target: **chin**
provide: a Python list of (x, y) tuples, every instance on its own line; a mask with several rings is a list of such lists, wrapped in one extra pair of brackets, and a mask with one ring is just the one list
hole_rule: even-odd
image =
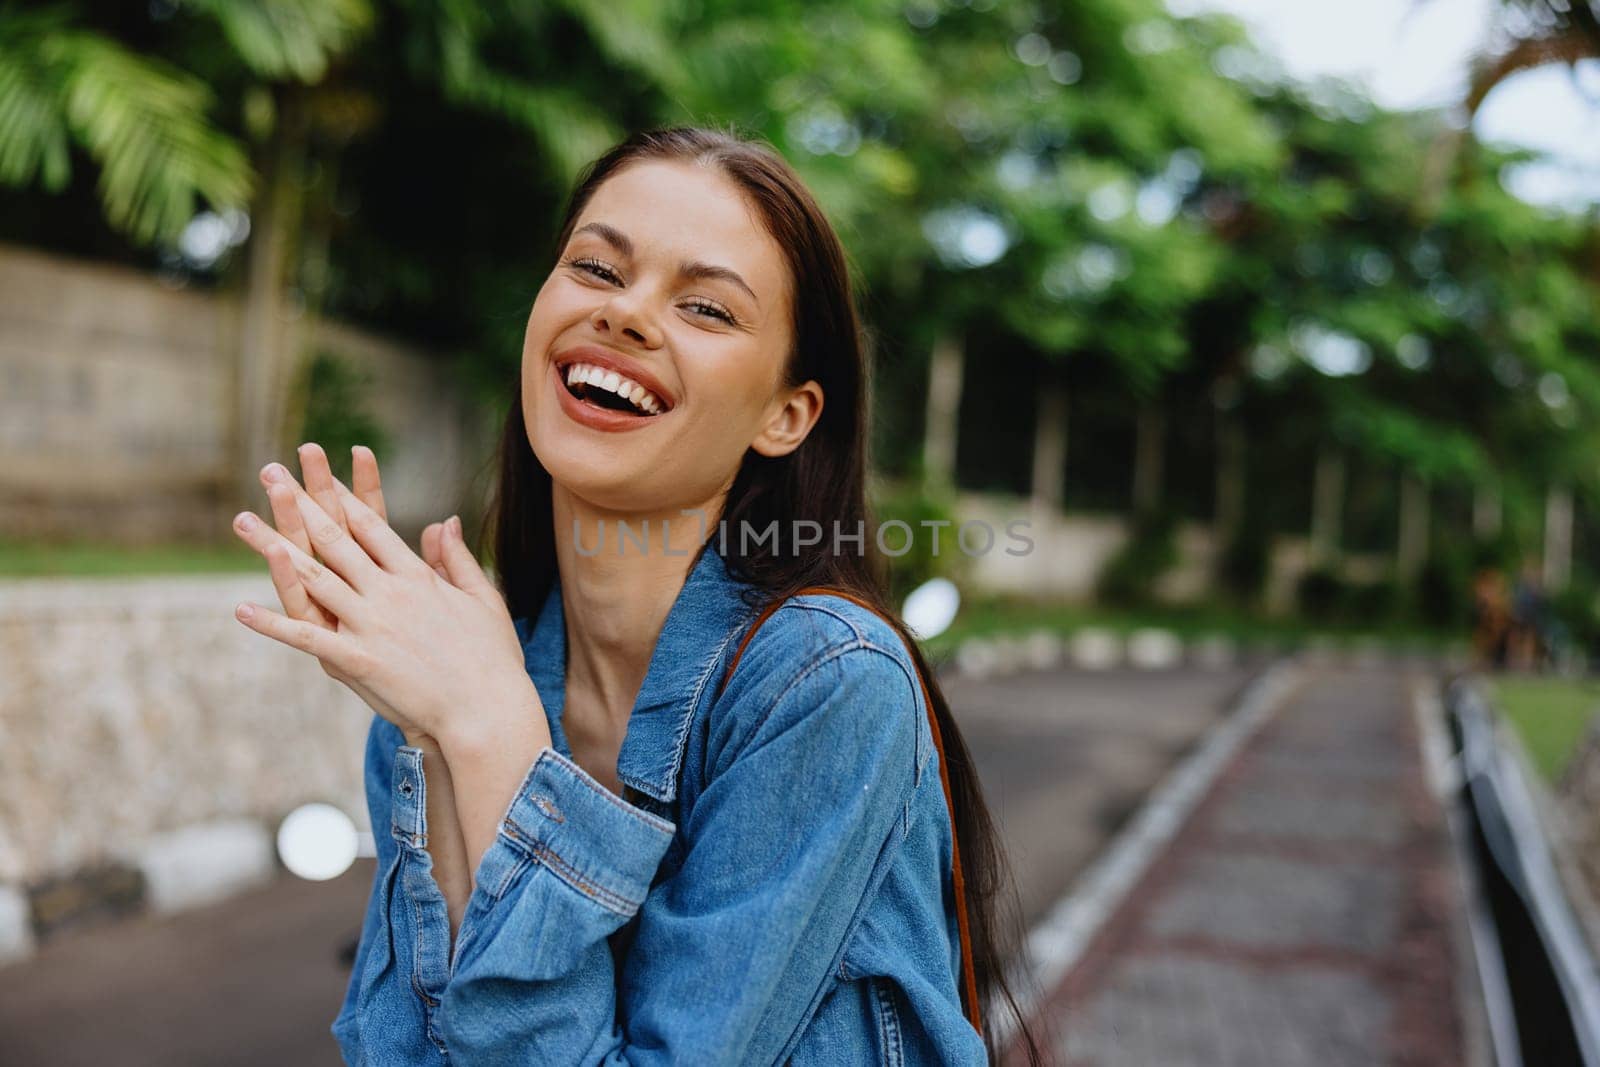
[(624, 449), (599, 450), (591, 442), (570, 439), (563, 441), (535, 441), (532, 446), (535, 456), (557, 485), (595, 507), (625, 513), (648, 511), (660, 506), (664, 495), (649, 462), (623, 463), (618, 461)]

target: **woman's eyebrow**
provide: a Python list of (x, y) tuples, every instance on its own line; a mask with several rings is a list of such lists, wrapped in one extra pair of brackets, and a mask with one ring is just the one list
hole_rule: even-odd
[[(695, 279), (720, 279), (739, 286), (760, 306), (760, 300), (738, 273), (729, 268), (697, 261), (680, 263), (679, 276)], [(574, 231), (574, 236), (586, 232), (591, 232), (610, 244), (623, 256), (633, 256), (634, 245), (629, 237), (611, 225), (601, 222), (588, 222)]]

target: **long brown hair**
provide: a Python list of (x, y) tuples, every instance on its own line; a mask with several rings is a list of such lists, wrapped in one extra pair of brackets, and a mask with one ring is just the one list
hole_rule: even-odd
[[(743, 192), (786, 257), (793, 285), (794, 344), (786, 359), (784, 384), (790, 388), (815, 379), (826, 400), (817, 422), (800, 446), (774, 459), (748, 449), (721, 515), (728, 529), (791, 530), (799, 518), (820, 522), (824, 529), (875, 530), (866, 497), (870, 378), (843, 248), (825, 215), (793, 168), (768, 144), (712, 129), (679, 127), (635, 133), (593, 162), (580, 177), (568, 204), (554, 250), (560, 256), (586, 203), (605, 180), (630, 164), (658, 160), (714, 165)], [(752, 585), (752, 608), (780, 600), (807, 586), (822, 585), (851, 593), (869, 603), (894, 625), (927, 681), (947, 760), (956, 835), (964, 867), (973, 962), (984, 1009), (1003, 1000), (1019, 1024), (1018, 1037), (1036, 1064), (1041, 1054), (1008, 984), (1006, 966), (1018, 943), (1014, 908), (1000, 909), (1014, 900), (1003, 852), (982, 794), (975, 766), (945, 698), (920, 648), (887, 600), (887, 565), (869, 532), (860, 551), (784, 555), (776, 541), (746, 547), (744, 537), (727, 538), (725, 557), (733, 574)], [(506, 419), (499, 458), (499, 479), (484, 533), (491, 536), (496, 571), (513, 618), (537, 614), (553, 582), (556, 568), (550, 476), (533, 454), (527, 437), (519, 383)], [(1001, 1057), (996, 1026), (985, 1026), (992, 1060)]]

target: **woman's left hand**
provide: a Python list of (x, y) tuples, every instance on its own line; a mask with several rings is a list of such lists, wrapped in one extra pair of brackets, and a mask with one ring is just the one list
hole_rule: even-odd
[(337, 481), (338, 498), (349, 526), (349, 534), (290, 476), (288, 480), (312, 546), (324, 565), (248, 511), (240, 514), (234, 524), (241, 537), (271, 561), (275, 553), (286, 553), (307, 594), (339, 623), (335, 629), (288, 617), (258, 604), (241, 604), (236, 614), (252, 630), (311, 654), (376, 697), (408, 738), (429, 735), (447, 745), (456, 741), (478, 744), (509, 727), (520, 733), (534, 726), (548, 745), (548, 728), (541, 702), (524, 665), (523, 651), (505, 602), (464, 541), (458, 516), (443, 525), (438, 546), (448, 580), (412, 551), (384, 519)]

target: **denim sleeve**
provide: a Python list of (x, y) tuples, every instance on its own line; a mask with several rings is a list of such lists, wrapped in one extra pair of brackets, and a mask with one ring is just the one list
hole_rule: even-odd
[(412, 987), (415, 939), (403, 885), (409, 852), (422, 850), (403, 849), (397, 839), (396, 782), (408, 772), (397, 760), (404, 739), (397, 727), (374, 715), (368, 734), (364, 760), (364, 787), (376, 853), (376, 865), (357, 950), (342, 1007), (331, 1028), (346, 1064), (442, 1064), (440, 1045), (430, 1034), (424, 1006)]
[[(441, 1010), (442, 1029), (452, 1058), (468, 1064), (735, 1064), (775, 1062), (785, 1054), (827, 990), (849, 935), (902, 836), (897, 830), (914, 787), (918, 715), (914, 686), (900, 662), (877, 648), (856, 643), (809, 660), (792, 679), (732, 690), (734, 727), (721, 739), (705, 789), (678, 828), (617, 799), (575, 765), (547, 749), (534, 764), (482, 866)], [(651, 888), (652, 875), (677, 831), (684, 861), (678, 872)], [(607, 938), (637, 914), (639, 925), (619, 973)]]

